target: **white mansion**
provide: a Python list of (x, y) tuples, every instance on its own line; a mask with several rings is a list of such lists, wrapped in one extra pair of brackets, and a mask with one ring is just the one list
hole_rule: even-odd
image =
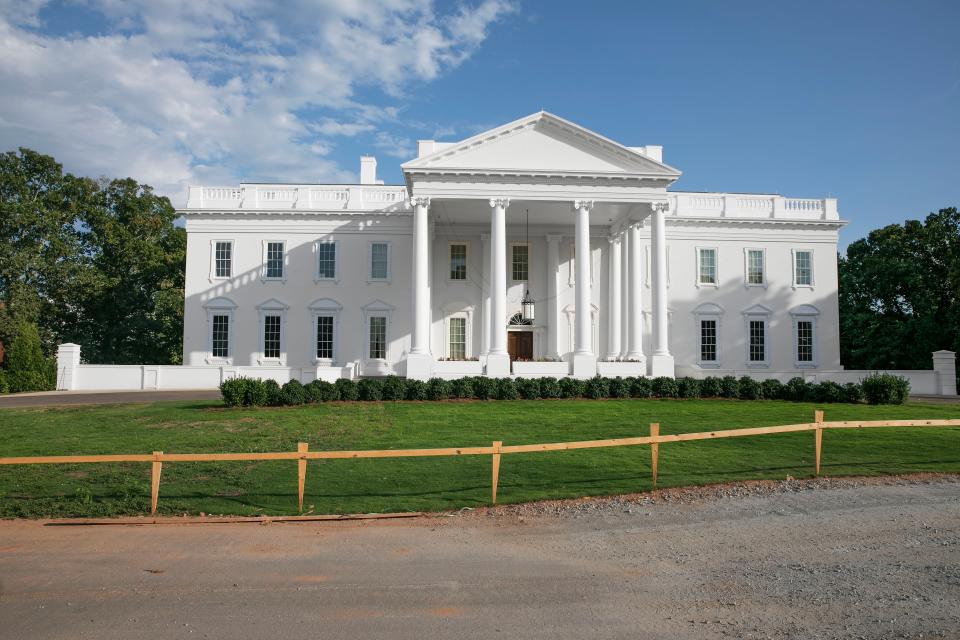
[(840, 221), (835, 200), (734, 193), (689, 193), (670, 189), (681, 173), (663, 162), (660, 146), (626, 147), (549, 113), (540, 112), (459, 142), (420, 141), (417, 158), (402, 165), (405, 185), (384, 185), (375, 177), (376, 159), (362, 157), (360, 185), (242, 184), (238, 187), (191, 187), (184, 214), (188, 236), (184, 328), (184, 364), (242, 368), (308, 379), (398, 374), (417, 378), (465, 376), (744, 375), (782, 378), (840, 369), (836, 254)]

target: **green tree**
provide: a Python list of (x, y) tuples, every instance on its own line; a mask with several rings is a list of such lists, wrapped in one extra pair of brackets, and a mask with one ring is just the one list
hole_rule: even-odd
[(20, 392), (50, 390), (55, 389), (55, 363), (52, 358), (45, 357), (42, 352), (40, 338), (36, 326), (30, 323), (22, 322), (17, 325), (15, 334), (6, 356), (7, 373), (6, 377), (10, 392)]
[(931, 214), (923, 221), (909, 220), (900, 225), (891, 225), (872, 231), (867, 238), (856, 241), (848, 247), (846, 256), (839, 259), (839, 300), (841, 324), (841, 355), (844, 365), (850, 368), (885, 368), (930, 369), (930, 353), (940, 349), (960, 350), (960, 217), (956, 208), (947, 208)]

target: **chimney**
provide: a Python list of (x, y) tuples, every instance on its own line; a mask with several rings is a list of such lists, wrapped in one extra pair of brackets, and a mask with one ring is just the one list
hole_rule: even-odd
[(377, 162), (375, 156), (361, 156), (360, 161), (360, 184), (365, 185), (369, 185), (378, 184), (376, 177), (376, 170)]

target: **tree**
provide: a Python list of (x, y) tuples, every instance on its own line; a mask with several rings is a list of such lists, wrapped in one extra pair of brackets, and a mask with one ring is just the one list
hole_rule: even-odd
[(52, 358), (44, 357), (41, 347), (39, 334), (35, 325), (23, 322), (17, 325), (15, 334), (6, 357), (7, 372), (6, 377), (10, 392), (21, 392), (51, 390), (55, 388), (55, 376), (56, 366)]
[(846, 367), (873, 369), (886, 368), (929, 369), (931, 352), (940, 349), (960, 350), (960, 216), (956, 208), (947, 208), (931, 214), (923, 222), (912, 220), (878, 229), (848, 247), (846, 256), (839, 259), (839, 300), (841, 324), (841, 357)]

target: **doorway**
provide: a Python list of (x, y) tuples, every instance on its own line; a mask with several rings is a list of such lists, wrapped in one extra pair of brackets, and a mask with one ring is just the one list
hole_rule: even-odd
[(533, 359), (533, 332), (529, 331), (508, 331), (508, 352), (511, 361), (529, 361)]

